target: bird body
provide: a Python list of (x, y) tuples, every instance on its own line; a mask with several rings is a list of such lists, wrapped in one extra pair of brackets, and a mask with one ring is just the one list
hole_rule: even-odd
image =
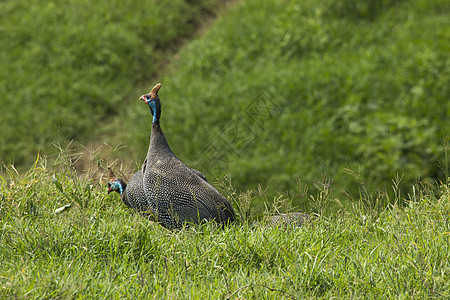
[(117, 179), (111, 178), (109, 188), (120, 193), (123, 202), (134, 209), (143, 213), (170, 229), (182, 227), (184, 223), (200, 223), (206, 220), (214, 220), (223, 225), (236, 221), (234, 211), (228, 200), (224, 197), (209, 183), (201, 172), (190, 168), (179, 159), (172, 151), (165, 137), (160, 125), (161, 105), (157, 93), (161, 85), (157, 84), (149, 94), (143, 95), (140, 99), (144, 101), (149, 105), (153, 118), (150, 143), (146, 159), (141, 169), (131, 177), (128, 185), (120, 182), (116, 184)]
[(205, 220), (215, 220), (222, 224), (233, 222), (235, 218), (233, 208), (226, 198), (221, 195), (212, 185), (207, 182), (205, 177), (198, 171), (190, 168), (181, 161), (172, 151), (165, 137), (160, 125), (161, 105), (157, 93), (161, 85), (157, 85), (150, 93), (141, 97), (149, 106), (153, 115), (153, 119), (150, 143), (147, 155), (145, 169), (143, 173), (143, 186), (146, 197), (153, 211), (155, 211), (159, 222), (170, 228), (177, 228), (186, 222), (199, 223)]
[[(220, 222), (228, 220), (234, 221), (234, 214), (231, 206), (228, 201), (213, 187), (206, 180), (200, 176), (201, 173), (190, 168), (181, 161), (170, 150), (170, 148), (161, 148), (155, 151), (151, 146), (145, 170), (143, 183), (144, 191), (148, 199), (153, 199), (150, 202), (153, 210), (157, 212), (158, 220), (170, 227), (180, 227), (182, 223), (187, 222), (199, 223), (203, 220), (215, 219)], [(152, 134), (159, 131), (154, 126)]]
[(143, 215), (150, 219), (154, 220), (153, 212), (145, 199), (145, 194), (143, 188), (143, 174), (142, 169), (132, 175), (127, 185), (121, 178), (117, 178), (114, 174), (110, 168), (109, 173), (110, 181), (108, 184), (108, 194), (113, 191), (118, 192), (121, 197), (122, 202), (129, 207), (138, 211)]

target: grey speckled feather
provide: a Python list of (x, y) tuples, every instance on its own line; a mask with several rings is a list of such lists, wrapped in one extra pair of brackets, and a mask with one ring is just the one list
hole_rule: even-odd
[[(159, 223), (168, 228), (179, 228), (186, 222), (199, 223), (205, 220), (214, 220), (224, 225), (235, 221), (234, 211), (229, 201), (214, 188), (199, 171), (192, 169), (185, 165), (171, 150), (164, 135), (159, 122), (160, 110), (159, 98), (155, 87), (151, 93), (141, 97), (150, 107), (154, 117), (153, 121), (149, 148), (143, 172), (143, 187), (146, 201), (139, 209), (154, 211)], [(149, 101), (155, 101), (152, 107)]]
[(110, 168), (109, 170), (109, 175), (110, 179), (109, 188), (109, 192), (114, 191), (118, 192), (120, 194), (122, 202), (128, 206), (142, 213), (144, 216), (154, 220), (153, 212), (149, 209), (148, 205), (145, 205), (146, 201), (145, 196), (146, 198), (143, 188), (143, 174), (142, 169), (135, 173), (129, 180), (127, 185), (121, 178), (117, 178), (114, 174)]
[(142, 170), (137, 171), (130, 179), (125, 191), (123, 199), (122, 199), (124, 203), (143, 214), (146, 217), (152, 220), (155, 220), (154, 214), (149, 205), (147, 205), (146, 196), (143, 187), (143, 174)]

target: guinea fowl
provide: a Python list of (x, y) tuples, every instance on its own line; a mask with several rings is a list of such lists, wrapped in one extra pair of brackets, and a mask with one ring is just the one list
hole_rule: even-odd
[(161, 106), (158, 94), (161, 84), (157, 84), (150, 93), (139, 98), (149, 105), (153, 118), (150, 143), (146, 159), (141, 169), (131, 177), (128, 185), (121, 179), (116, 177), (110, 169), (110, 181), (108, 185), (108, 193), (115, 191), (119, 193), (123, 202), (130, 207), (157, 221), (167, 228), (171, 229), (181, 227), (185, 223), (199, 223), (205, 220), (214, 220), (223, 225), (228, 224), (235, 221), (235, 215), (232, 207), (228, 200), (219, 193), (206, 179), (202, 173), (185, 165), (171, 150), (160, 126)]
[(122, 179), (115, 176), (112, 170), (108, 167), (110, 180), (108, 183), (108, 194), (112, 192), (117, 192), (121, 197), (123, 203), (128, 206), (142, 213), (142, 214), (150, 219), (155, 219), (151, 210), (150, 210), (146, 200), (145, 195), (143, 188), (143, 176), (142, 169), (137, 172), (133, 174), (128, 183), (128, 184)]
[(196, 170), (190, 168), (181, 161), (172, 151), (167, 142), (160, 125), (161, 105), (158, 94), (161, 84), (157, 84), (151, 92), (139, 98), (149, 105), (153, 118), (150, 143), (145, 163), (142, 170), (143, 176), (143, 188), (150, 211), (154, 211), (158, 222), (167, 228), (180, 228), (185, 222), (199, 223), (205, 220), (214, 220), (223, 225), (230, 223), (235, 221), (235, 215), (232, 207), (228, 200), (224, 197), (208, 182), (203, 174)]

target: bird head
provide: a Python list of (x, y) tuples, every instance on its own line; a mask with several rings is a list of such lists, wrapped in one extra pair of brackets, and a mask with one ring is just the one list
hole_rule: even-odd
[(108, 194), (110, 194), (112, 192), (116, 192), (120, 194), (121, 196), (124, 192), (126, 187), (126, 183), (120, 178), (118, 178), (114, 175), (113, 171), (109, 168), (109, 181), (107, 184), (108, 190)]
[(161, 88), (161, 84), (159, 83), (155, 85), (150, 93), (142, 95), (140, 99), (149, 105), (151, 112), (153, 116), (153, 123), (158, 123), (160, 118), (161, 110), (161, 105), (160, 100), (158, 94), (159, 89)]

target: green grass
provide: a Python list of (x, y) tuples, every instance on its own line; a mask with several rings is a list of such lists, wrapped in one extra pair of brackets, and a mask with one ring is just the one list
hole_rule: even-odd
[[(350, 208), (342, 207), (343, 200), (333, 195), (333, 189), (326, 186), (319, 193), (312, 192), (306, 205), (318, 213), (314, 222), (298, 229), (267, 228), (263, 220), (256, 226), (250, 225), (258, 216), (250, 214), (247, 222), (239, 222), (223, 230), (209, 224), (171, 232), (139, 216), (123, 205), (117, 195), (106, 196), (106, 189), (101, 180), (102, 172), (95, 164), (87, 175), (81, 176), (75, 174), (67, 156), (61, 155), (59, 169), (48, 169), (45, 160), (39, 159), (34, 168), (19, 176), (13, 168), (8, 168), (6, 177), (1, 178), (0, 231), (0, 298), (5, 299), (77, 298), (116, 299), (123, 298), (152, 299), (171, 298), (240, 299), (314, 299), (319, 298), (360, 299), (447, 299), (450, 295), (450, 246), (449, 242), (450, 186), (447, 182), (432, 186), (426, 184), (404, 199), (388, 199), (393, 204), (377, 206), (372, 204), (384, 200), (385, 195), (374, 201), (363, 197), (354, 199)], [(246, 195), (224, 194), (234, 200), (234, 206), (246, 206)], [(70, 208), (58, 213), (54, 210), (69, 204)], [(333, 214), (320, 209), (330, 206)], [(397, 202), (407, 202), (404, 207), (397, 206)], [(266, 213), (275, 213), (272, 208)]]
[(0, 126), (2, 130), (0, 137), (0, 161), (4, 163), (13, 162), (19, 168), (28, 169), (38, 151), (46, 155), (55, 153), (54, 142), (67, 143), (73, 140), (79, 144), (86, 144), (98, 140), (105, 132), (108, 123), (135, 98), (135, 89), (138, 84), (154, 76), (179, 47), (209, 15), (213, 15), (220, 1), (210, 0), (197, 1), (193, 4), (185, 0), (165, 1), (96, 1), (94, 5), (91, 1), (14, 1), (0, 2), (0, 17), (2, 21), (0, 27), (0, 92), (2, 96), (0, 100), (1, 111)]
[[(450, 7), (446, 1), (344, 1), (284, 1), (282, 6), (278, 1), (245, 0), (238, 2), (217, 20), (205, 34), (182, 49), (166, 75), (157, 79), (164, 84), (160, 92), (163, 104), (162, 125), (173, 151), (184, 161), (213, 178), (229, 172), (238, 190), (256, 189), (258, 185), (265, 186), (273, 197), (277, 191), (293, 191), (298, 177), (311, 186), (323, 177), (331, 179), (337, 188), (351, 192), (356, 198), (361, 181), (371, 193), (381, 189), (390, 190), (391, 178), (402, 176), (401, 188), (406, 191), (418, 180), (432, 180), (443, 177), (438, 164), (444, 160), (444, 138), (450, 134), (449, 97), (450, 72), (448, 54), (450, 49), (449, 22)], [(117, 132), (121, 142), (129, 147), (122, 157), (128, 156), (140, 162), (145, 155), (148, 143), (150, 116), (143, 104), (135, 102), (121, 120), (125, 130)]]
[[(281, 192), (294, 192), (297, 178), (311, 187), (323, 178), (331, 179), (337, 190), (343, 190), (357, 198), (361, 181), (368, 192), (390, 191), (391, 177), (402, 176), (401, 188), (406, 194), (417, 180), (435, 180), (444, 174), (439, 166), (444, 158), (444, 139), (450, 134), (448, 88), (450, 82), (449, 61), (449, 6), (447, 1), (406, 0), (402, 1), (290, 1), (236, 1), (223, 10), (216, 22), (204, 27), (201, 35), (195, 32), (208, 16), (214, 15), (223, 1), (213, 0), (193, 1), (135, 1), (132, 5), (117, 1), (98, 1), (93, 5), (87, 1), (48, 1), (1, 1), (0, 77), (1, 107), (0, 161), (6, 164), (13, 163), (20, 170), (28, 169), (38, 152), (43, 156), (55, 155), (57, 151), (53, 144), (78, 148), (97, 149), (104, 143), (114, 146), (102, 152), (103, 160), (121, 159), (134, 170), (141, 164), (148, 146), (150, 118), (148, 109), (137, 98), (158, 81), (162, 81), (163, 127), (173, 151), (189, 165), (200, 170), (210, 178), (221, 178), (228, 173), (238, 191), (255, 190), (260, 184), (272, 198)], [(303, 200), (293, 196), (296, 206)]]
[[(276, 299), (341, 298), (449, 299), (450, 295), (449, 237), (450, 189), (448, 174), (449, 82), (449, 6), (446, 1), (283, 1), (241, 0), (228, 7), (214, 24), (172, 56), (205, 16), (213, 13), (219, 1), (172, 2), (137, 1), (131, 6), (122, 2), (52, 1), (1, 1), (0, 73), (1, 111), (0, 157), (5, 164), (0, 179), (0, 298), (260, 298)], [(221, 231), (212, 224), (170, 232), (126, 209), (116, 195), (106, 196), (103, 168), (112, 164), (127, 174), (138, 167), (147, 150), (151, 118), (147, 107), (136, 99), (151, 87), (155, 76), (164, 84), (160, 93), (163, 104), (162, 127), (175, 153), (189, 165), (202, 171), (232, 201), (241, 221)], [(265, 216), (298, 209), (317, 215), (316, 221), (299, 229), (265, 228)], [(87, 159), (67, 145), (72, 140), (87, 147)], [(55, 152), (52, 142), (65, 150), (47, 160), (45, 156)], [(119, 146), (106, 150), (96, 148), (103, 143)], [(22, 170), (36, 161), (27, 174)], [(75, 168), (87, 170), (81, 176)], [(43, 158), (35, 159), (39, 149)]]

